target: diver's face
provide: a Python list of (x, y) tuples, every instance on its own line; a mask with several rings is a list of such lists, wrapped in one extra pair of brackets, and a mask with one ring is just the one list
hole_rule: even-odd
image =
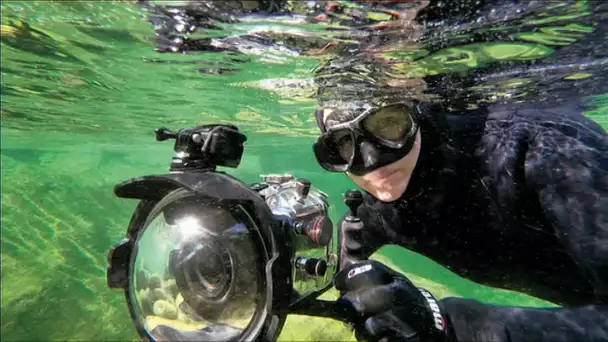
[(421, 135), (419, 130), (414, 145), (411, 151), (403, 158), (393, 163), (380, 168), (362, 176), (358, 176), (347, 172), (347, 175), (352, 179), (354, 183), (380, 200), (384, 202), (391, 202), (396, 200), (403, 195), (409, 183), (412, 174), (416, 165), (420, 151), (421, 145)]
[[(415, 142), (410, 152), (397, 161), (360, 176), (347, 172), (347, 174), (355, 184), (379, 200), (385, 202), (391, 202), (396, 200), (401, 197), (406, 190), (417, 162), (420, 152), (422, 139), (420, 131), (417, 131)], [(332, 111), (324, 110), (323, 117), (324, 121)]]

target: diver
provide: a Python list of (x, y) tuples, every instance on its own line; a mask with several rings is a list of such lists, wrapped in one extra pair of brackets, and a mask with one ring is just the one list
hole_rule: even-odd
[[(313, 148), (318, 163), (328, 171), (346, 173), (357, 186), (364, 190), (364, 202), (356, 212), (364, 224), (363, 231), (341, 231), (341, 270), (334, 283), (342, 295), (339, 300), (355, 309), (363, 319), (354, 325), (358, 338), (369, 340), (442, 341), (470, 342), (475, 341), (608, 341), (608, 134), (600, 125), (585, 116), (583, 101), (562, 99), (558, 102), (492, 104), (463, 115), (449, 114), (441, 106), (425, 101), (391, 98), (365, 99), (361, 97), (347, 101), (334, 100), (322, 102), (316, 117), (321, 133)], [(399, 245), (429, 258), (465, 278), (484, 285), (517, 291), (550, 301), (562, 307), (540, 308), (491, 305), (467, 298), (445, 298), (437, 301), (427, 290), (417, 288), (406, 277), (375, 261), (366, 259), (387, 243)], [(376, 286), (359, 287), (351, 282), (351, 276), (362, 272), (387, 281)]]

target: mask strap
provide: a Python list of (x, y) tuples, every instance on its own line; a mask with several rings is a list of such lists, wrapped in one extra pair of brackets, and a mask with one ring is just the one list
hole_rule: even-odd
[(323, 122), (323, 110), (316, 110), (315, 113), (316, 117), (316, 121), (318, 126), (324, 134), (326, 132), (326, 128)]

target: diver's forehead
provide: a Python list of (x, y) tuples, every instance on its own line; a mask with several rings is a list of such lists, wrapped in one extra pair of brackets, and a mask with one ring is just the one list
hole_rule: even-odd
[(356, 118), (358, 115), (353, 112), (339, 109), (335, 109), (323, 109), (323, 122), (326, 127), (329, 128), (338, 124), (350, 121)]
[(322, 117), (323, 123), (326, 127), (330, 127), (337, 124), (350, 121), (354, 119), (363, 113), (370, 108), (370, 104), (350, 103), (333, 103), (329, 106), (324, 106), (322, 109)]

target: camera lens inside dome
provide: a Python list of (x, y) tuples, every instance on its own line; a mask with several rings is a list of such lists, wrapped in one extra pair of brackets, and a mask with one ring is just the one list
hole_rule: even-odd
[(208, 253), (202, 252), (198, 257), (197, 263), (200, 267), (196, 265), (187, 270), (188, 278), (195, 284), (200, 284), (200, 290), (201, 294), (212, 299), (220, 298), (227, 293), (231, 284), (232, 276), (232, 269), (230, 256), (226, 250)]
[[(212, 331), (239, 335), (257, 320), (257, 313), (265, 303), (265, 261), (258, 248), (259, 236), (247, 211), (238, 204), (211, 202), (184, 191), (169, 196), (158, 204), (152, 219), (139, 236), (131, 259), (130, 300), (134, 313), (143, 327), (157, 340), (187, 336), (197, 340), (213, 340), (207, 335)], [(226, 340), (236, 336), (221, 335)]]
[[(182, 295), (187, 303), (194, 308), (205, 307), (205, 313), (208, 319), (214, 319), (223, 308), (222, 305), (230, 298), (234, 277), (233, 259), (230, 253), (230, 248), (217, 241), (208, 241), (204, 243), (189, 242), (182, 249), (172, 251), (169, 263), (170, 270)], [(212, 311), (212, 304), (216, 306)]]

